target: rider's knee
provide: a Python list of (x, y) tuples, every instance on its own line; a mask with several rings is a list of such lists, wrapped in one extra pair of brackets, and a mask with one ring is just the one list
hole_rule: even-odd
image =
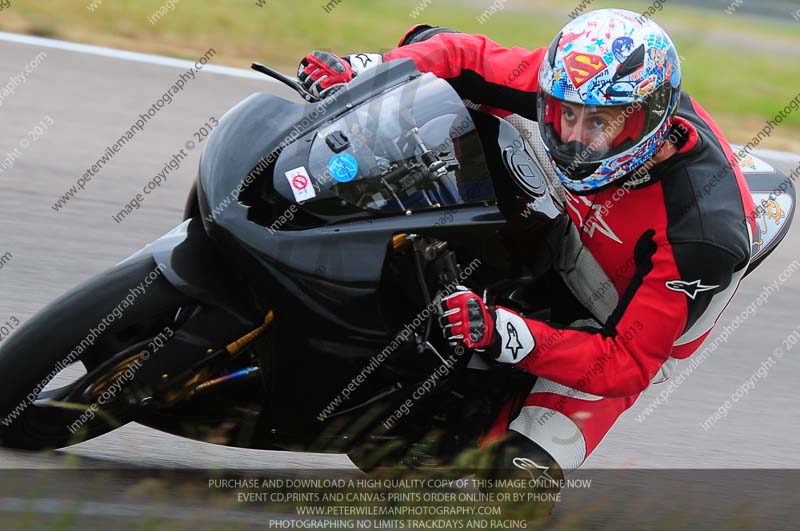
[(539, 478), (544, 478), (560, 483), (564, 476), (564, 472), (552, 455), (534, 441), (515, 431), (509, 430), (506, 437), (502, 440), (493, 444), (486, 449), (492, 455), (492, 475), (499, 477), (517, 477), (535, 480)]

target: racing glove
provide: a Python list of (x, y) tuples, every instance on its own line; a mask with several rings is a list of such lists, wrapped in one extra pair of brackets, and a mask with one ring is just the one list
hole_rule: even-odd
[(361, 72), (372, 66), (382, 63), (382, 54), (357, 54), (341, 57), (326, 51), (317, 50), (308, 54), (299, 64), (297, 76), (302, 86), (310, 93), (319, 98), (323, 98), (342, 87), (349, 82)]
[(490, 307), (476, 294), (463, 287), (459, 287), (454, 293), (441, 299), (437, 305), (437, 311), (445, 338), (452, 346), (460, 345), (483, 353), (488, 359), (501, 363), (516, 364), (523, 360), (535, 348), (535, 340), (523, 317), (515, 312), (502, 307)]

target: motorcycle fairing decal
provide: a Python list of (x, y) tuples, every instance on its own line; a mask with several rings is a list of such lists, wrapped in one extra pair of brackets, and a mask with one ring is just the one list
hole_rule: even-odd
[(359, 165), (357, 159), (348, 153), (341, 153), (331, 158), (328, 164), (328, 170), (333, 178), (338, 182), (344, 183), (352, 181), (357, 176), (359, 169)]
[(775, 169), (768, 163), (759, 158), (740, 151), (737, 155), (738, 164), (743, 173), (775, 173)]
[(303, 165), (299, 167), (285, 172), (285, 176), (293, 193), (294, 198), (298, 202), (309, 200), (317, 196), (309, 176), (309, 173)]
[(496, 330), (500, 338), (500, 354), (497, 359), (498, 362), (511, 363), (518, 363), (534, 350), (535, 345), (535, 341), (523, 318), (516, 314), (502, 308), (497, 308), (496, 313)]
[(753, 241), (753, 257), (755, 257), (757, 252), (768, 245), (771, 241), (778, 237), (785, 230), (784, 226), (787, 220), (787, 213), (790, 213), (792, 209), (791, 197), (786, 194), (777, 195), (773, 193), (759, 192), (755, 191), (751, 193), (756, 207), (755, 218), (756, 226), (755, 237)]
[(694, 300), (698, 293), (712, 290), (719, 287), (719, 285), (703, 285), (701, 280), (699, 279), (691, 282), (687, 282), (680, 280), (667, 281), (665, 284), (667, 288), (671, 290), (685, 293), (690, 299)]

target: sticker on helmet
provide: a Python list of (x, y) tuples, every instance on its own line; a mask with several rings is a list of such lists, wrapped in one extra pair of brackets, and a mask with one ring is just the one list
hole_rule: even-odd
[(572, 51), (564, 57), (564, 63), (567, 69), (567, 73), (576, 89), (591, 79), (599, 74), (608, 67), (601, 56), (593, 54), (581, 53)]
[(662, 65), (666, 63), (668, 52), (668, 50), (663, 48), (651, 47), (648, 51), (649, 58), (652, 60), (655, 65)]
[(657, 81), (657, 76), (654, 74), (652, 74), (636, 86), (635, 93), (639, 96), (644, 97), (651, 93), (655, 90)]
[(624, 36), (614, 40), (612, 47), (614, 58), (620, 63), (624, 62), (634, 49), (634, 41), (630, 37)]
[(338, 182), (344, 183), (352, 181), (358, 173), (359, 167), (357, 159), (348, 153), (342, 153), (331, 158), (327, 166), (332, 178)]
[[(646, 128), (631, 147), (625, 144), (625, 151), (616, 152), (605, 158), (591, 175), (575, 178), (561, 170), (545, 143), (558, 177), (567, 189), (577, 191), (596, 189), (632, 173), (653, 157), (669, 135), (672, 124), (671, 118), (678, 106), (682, 76), (679, 55), (667, 33), (654, 22), (635, 12), (616, 9), (601, 9), (588, 16), (578, 17), (564, 27), (552, 58), (542, 64), (539, 79), (543, 92), (554, 98), (588, 106), (631, 106), (646, 99), (651, 100), (645, 108)], [(637, 62), (643, 50), (642, 64), (631, 71), (634, 65), (628, 64), (624, 70), (619, 69), (636, 54)], [(562, 166), (566, 167), (572, 161), (565, 161)]]

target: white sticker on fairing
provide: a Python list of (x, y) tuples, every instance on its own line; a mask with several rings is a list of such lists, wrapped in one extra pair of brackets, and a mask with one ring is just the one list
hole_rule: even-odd
[(775, 169), (771, 165), (759, 158), (746, 153), (739, 152), (737, 157), (741, 171), (746, 174), (753, 173), (775, 173)]
[(503, 363), (518, 363), (528, 355), (534, 348), (535, 342), (533, 337), (523, 318), (518, 315), (498, 307), (496, 311), (496, 330), (501, 340), (501, 349), (500, 354), (496, 361)]
[(308, 173), (304, 166), (302, 166), (285, 172), (285, 176), (293, 193), (294, 197), (297, 202), (305, 201), (314, 198), (316, 195), (314, 188)]
[(765, 250), (769, 248), (770, 244), (786, 230), (787, 217), (792, 210), (792, 196), (786, 193), (781, 193), (779, 189), (778, 193), (752, 192), (753, 201), (756, 209), (755, 218), (756, 230), (753, 241), (753, 248), (751, 262)]

